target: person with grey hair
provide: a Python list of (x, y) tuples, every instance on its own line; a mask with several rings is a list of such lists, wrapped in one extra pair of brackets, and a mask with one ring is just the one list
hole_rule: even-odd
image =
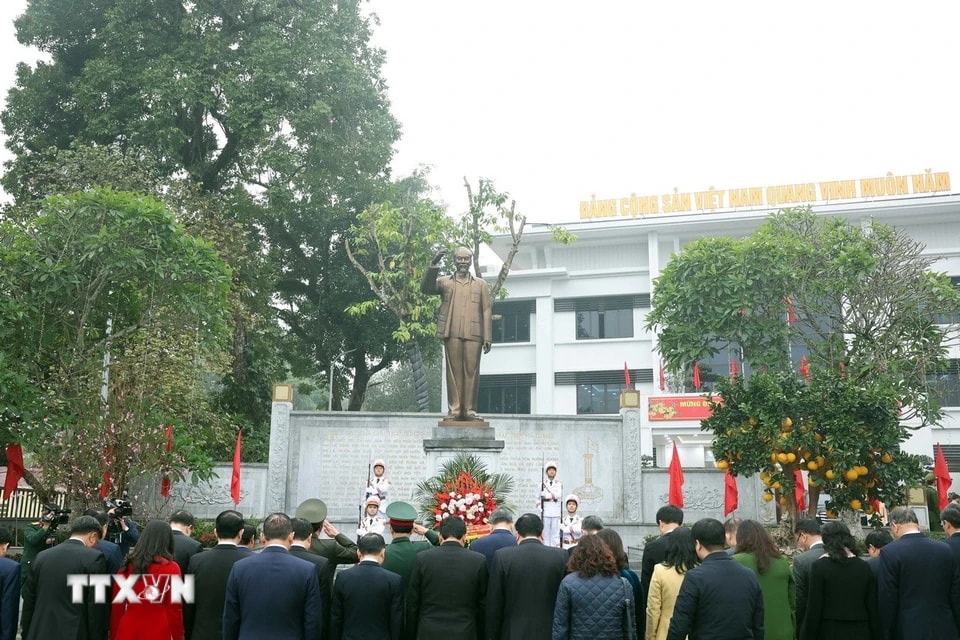
[(960, 636), (960, 575), (952, 551), (945, 543), (933, 540), (921, 532), (916, 514), (911, 508), (897, 507), (889, 513), (890, 529), (896, 541), (881, 549), (878, 583), (878, 605), (884, 640), (903, 640), (921, 638), (934, 638), (946, 640), (957, 640)]
[(512, 512), (504, 508), (498, 508), (491, 513), (489, 523), (493, 528), (489, 534), (474, 541), (470, 544), (470, 549), (483, 554), (487, 561), (488, 572), (492, 570), (495, 553), (500, 549), (517, 545), (517, 541), (513, 531), (514, 518)]
[(581, 526), (582, 535), (594, 535), (604, 529), (603, 521), (599, 516), (591, 515), (583, 518)]

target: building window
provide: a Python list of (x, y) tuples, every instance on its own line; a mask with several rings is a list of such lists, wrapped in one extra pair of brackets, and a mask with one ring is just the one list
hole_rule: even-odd
[(620, 410), (620, 394), (624, 389), (623, 383), (601, 383), (597, 384), (577, 384), (577, 414), (617, 414)]
[(535, 313), (535, 300), (524, 300), (512, 301), (506, 302), (495, 302), (493, 308), (493, 314), (500, 317), (493, 320), (493, 343), (530, 342), (530, 335), (531, 315)]
[(577, 329), (576, 333), (577, 339), (604, 339), (633, 337), (633, 308), (611, 309), (596, 311), (580, 311), (576, 313)]
[(941, 407), (960, 407), (960, 359), (947, 360), (946, 366), (940, 372), (927, 372), (927, 382), (929, 386), (931, 395)]
[(500, 375), (481, 375), (478, 394), (477, 411), (481, 414), (531, 414), (531, 405), (532, 389), (535, 385), (535, 374), (504, 374)]
[[(936, 316), (936, 324), (960, 324), (960, 317), (956, 314), (948, 314), (938, 313)], [(951, 276), (950, 278), (951, 282), (955, 288), (960, 288), (960, 276)]]

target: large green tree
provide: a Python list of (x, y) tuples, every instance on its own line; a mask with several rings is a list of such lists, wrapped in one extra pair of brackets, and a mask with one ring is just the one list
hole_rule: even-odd
[[(362, 389), (356, 389), (382, 361), (386, 367), (392, 358), (371, 330), (377, 323), (353, 319), (345, 313), (362, 281), (348, 263), (340, 240), (358, 212), (376, 200), (400, 128), (390, 114), (380, 71), (382, 53), (369, 45), (370, 20), (358, 3), (329, 0), (241, 0), (225, 3), (218, 0), (146, 2), (139, 0), (83, 0), (67, 5), (57, 0), (32, 0), (17, 23), (19, 41), (49, 53), (49, 61), (21, 67), (1, 118), (15, 156), (3, 185), (20, 200), (35, 195), (34, 169), (45, 148), (67, 149), (71, 144), (116, 146), (125, 152), (148, 148), (162, 176), (181, 179), (215, 200), (209, 208), (242, 225), (245, 235), (228, 256), (234, 271), (231, 317), (234, 342), (232, 367), (221, 399), (233, 410), (253, 396), (262, 400), (245, 411), (254, 419), (264, 419), (273, 369), (262, 365), (272, 347), (268, 338), (278, 313), (285, 313), (286, 346), (296, 374), (321, 377), (329, 362), (349, 351), (355, 374), (355, 400), (362, 401)], [(207, 207), (184, 209), (184, 215), (204, 214)]]
[[(109, 470), (120, 487), (132, 473), (209, 468), (208, 450), (230, 430), (206, 407), (203, 375), (222, 366), (217, 360), (225, 327), (225, 310), (231, 272), (208, 243), (190, 236), (163, 205), (150, 197), (103, 189), (47, 198), (32, 217), (17, 215), (0, 225), (0, 292), (5, 312), (0, 317), (0, 354), (7, 369), (0, 384), (0, 435), (6, 441), (22, 442), (42, 471), (42, 478), (29, 478), (41, 496), (62, 485), (76, 498), (91, 499), (104, 472)], [(158, 454), (167, 422), (187, 425), (177, 455)]]
[[(744, 238), (707, 238), (691, 243), (673, 258), (657, 281), (648, 327), (658, 333), (659, 349), (668, 371), (688, 373), (692, 364), (728, 348), (753, 376), (750, 380), (718, 385), (724, 400), (704, 427), (717, 434), (714, 453), (720, 464), (746, 476), (763, 469), (768, 485), (785, 492), (784, 505), (792, 505), (793, 471), (799, 468), (813, 472), (813, 489), (836, 493), (839, 507), (862, 506), (867, 497), (895, 498), (900, 483), (917, 481), (916, 461), (898, 455), (898, 446), (906, 437), (906, 429), (936, 424), (942, 414), (928, 377), (944, 365), (947, 346), (957, 338), (956, 325), (942, 324), (937, 314), (960, 314), (960, 295), (946, 276), (931, 271), (935, 259), (901, 230), (877, 223), (853, 224), (841, 218), (820, 217), (806, 209), (789, 209), (773, 214), (756, 232)], [(800, 380), (791, 347), (803, 346), (810, 383)], [(870, 461), (886, 457), (881, 466)]]

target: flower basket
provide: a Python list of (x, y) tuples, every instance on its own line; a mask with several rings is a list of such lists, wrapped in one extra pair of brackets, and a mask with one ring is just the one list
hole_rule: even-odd
[(454, 458), (441, 466), (437, 475), (417, 485), (416, 498), (420, 503), (425, 522), (437, 527), (446, 517), (455, 516), (462, 517), (468, 527), (467, 539), (479, 537), (490, 532), (489, 517), (493, 510), (503, 505), (513, 486), (513, 479), (505, 474), (491, 474), (487, 472), (485, 463), (473, 454), (458, 453)]

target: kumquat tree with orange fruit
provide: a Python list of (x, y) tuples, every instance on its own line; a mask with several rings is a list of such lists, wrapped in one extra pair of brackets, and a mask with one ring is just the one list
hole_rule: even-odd
[(672, 392), (706, 391), (722, 398), (702, 427), (715, 435), (713, 451), (717, 465), (740, 477), (758, 473), (766, 488), (764, 500), (776, 500), (795, 519), (794, 477), (799, 469), (810, 488), (809, 513), (815, 513), (818, 493), (830, 494), (829, 508), (854, 524), (858, 513), (872, 514), (879, 500), (889, 505), (902, 503), (904, 489), (923, 480), (918, 459), (899, 451), (912, 430), (936, 427), (943, 416), (938, 401), (937, 374), (946, 369), (948, 348), (957, 343), (960, 314), (960, 293), (947, 276), (933, 271), (935, 256), (899, 229), (869, 220), (856, 221), (818, 215), (808, 207), (773, 212), (752, 234), (741, 238), (710, 237), (692, 241), (671, 258), (656, 281), (646, 328), (653, 331)]
[[(837, 517), (840, 511), (863, 512), (873, 520), (877, 503), (903, 504), (906, 479), (919, 479), (922, 474), (918, 457), (900, 452), (899, 445), (910, 435), (899, 419), (898, 390), (880, 378), (858, 381), (838, 370), (812, 372), (809, 382), (794, 374), (754, 373), (748, 381), (741, 376), (719, 380), (717, 391), (724, 401), (714, 404), (711, 417), (703, 421), (702, 428), (715, 434), (714, 455), (718, 468), (729, 468), (733, 474), (748, 476), (758, 473), (765, 488), (762, 498), (767, 501), (777, 500), (794, 523), (800, 515), (815, 516), (820, 493), (829, 494), (828, 516)], [(806, 514), (798, 514), (795, 485), (798, 470), (809, 492)]]

